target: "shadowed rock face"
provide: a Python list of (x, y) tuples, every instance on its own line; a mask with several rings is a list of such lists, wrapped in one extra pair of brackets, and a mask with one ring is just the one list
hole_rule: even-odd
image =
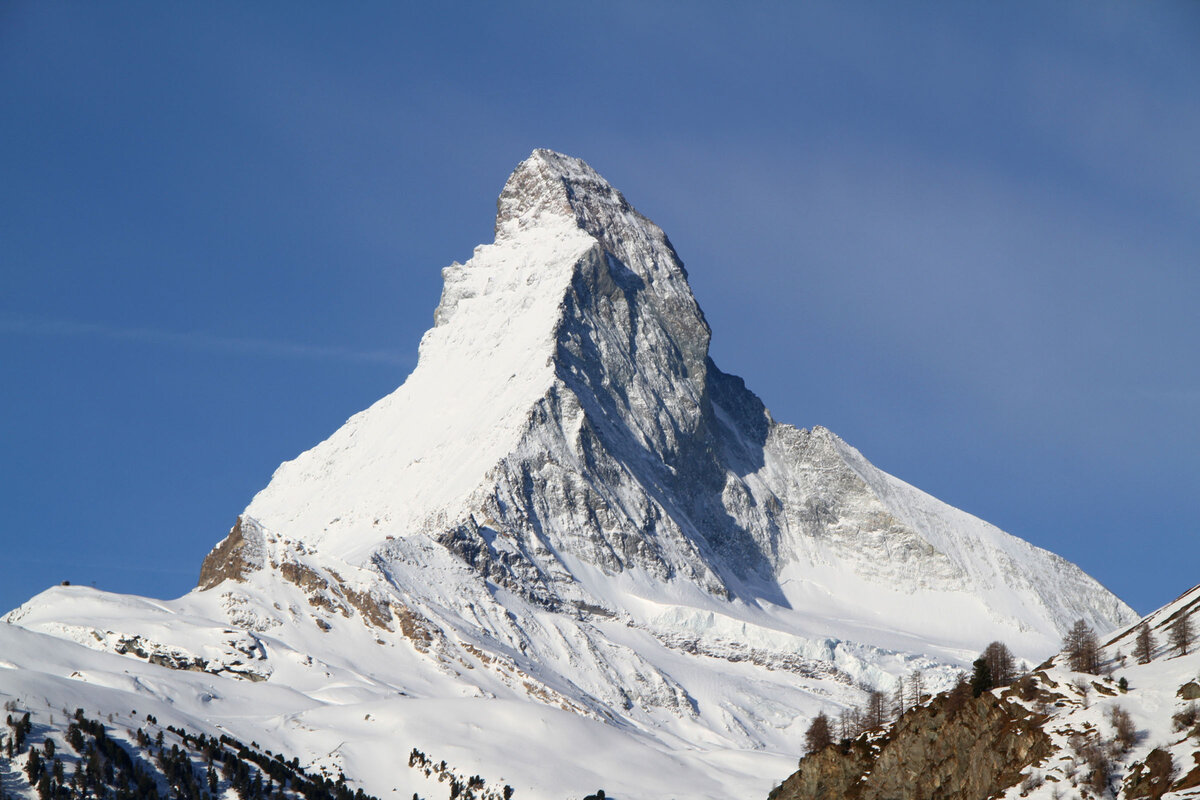
[(1157, 800), (1172, 788), (1175, 766), (1169, 753), (1160, 749), (1155, 749), (1147, 757), (1142, 764), (1136, 765), (1124, 785), (1126, 797), (1130, 800), (1139, 800), (1143, 798)]
[(908, 712), (889, 733), (875, 740), (857, 739), (844, 750), (835, 745), (801, 760), (800, 769), (770, 794), (770, 800), (975, 800), (994, 796), (1017, 783), (1022, 770), (1050, 754), (1050, 739), (1023, 708), (984, 693), (951, 713), (944, 699)]

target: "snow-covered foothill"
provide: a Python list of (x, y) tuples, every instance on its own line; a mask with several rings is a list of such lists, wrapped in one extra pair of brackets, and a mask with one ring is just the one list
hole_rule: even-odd
[[(1023, 780), (1004, 795), (1010, 800), (1108, 796), (1117, 799), (1151, 796), (1145, 783), (1155, 759), (1170, 765), (1169, 782), (1175, 790), (1159, 794), (1168, 800), (1200, 797), (1200, 648), (1193, 642), (1187, 653), (1172, 644), (1171, 627), (1186, 616), (1193, 630), (1200, 634), (1200, 585), (1143, 619), (1153, 642), (1147, 663), (1141, 663), (1134, 650), (1141, 622), (1101, 640), (1099, 675), (1072, 671), (1068, 657), (1059, 654), (1035, 673), (1040, 696), (1031, 701), (1009, 698), (1046, 717), (1040, 726), (1050, 735), (1054, 753), (1047, 759), (1025, 770)], [(1126, 715), (1131, 735), (1119, 736), (1117, 720)], [(1095, 778), (1097, 768), (1104, 771), (1103, 777)]]

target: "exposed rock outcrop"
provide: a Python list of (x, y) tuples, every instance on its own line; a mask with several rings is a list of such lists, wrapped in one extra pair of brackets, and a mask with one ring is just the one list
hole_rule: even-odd
[(264, 563), (262, 530), (254, 520), (244, 515), (240, 515), (227, 536), (203, 560), (197, 587), (201, 591), (210, 589), (227, 580), (242, 581), (251, 572), (261, 569)]
[[(831, 746), (801, 759), (800, 769), (772, 793), (771, 800), (819, 800), (837, 798), (856, 800), (1021, 800), (1062, 800), (1068, 798), (1130, 800), (1181, 800), (1200, 797), (1200, 713), (1193, 697), (1199, 693), (1200, 652), (1181, 653), (1167, 641), (1170, 627), (1185, 618), (1194, 622), (1200, 614), (1200, 585), (1115, 635), (1100, 649), (1096, 674), (1075, 672), (1066, 653), (1050, 659), (1008, 688), (987, 693), (958, 707), (948, 694), (907, 713), (886, 730), (868, 733), (840, 746)], [(1153, 634), (1147, 663), (1137, 663), (1125, 654), (1144, 629)]]
[(800, 769), (770, 794), (772, 800), (978, 800), (999, 794), (1020, 780), (1022, 770), (1050, 754), (1050, 741), (1033, 715), (1021, 706), (984, 693), (952, 711), (946, 696), (907, 712), (887, 734), (860, 737), (844, 747), (832, 746), (801, 759)]

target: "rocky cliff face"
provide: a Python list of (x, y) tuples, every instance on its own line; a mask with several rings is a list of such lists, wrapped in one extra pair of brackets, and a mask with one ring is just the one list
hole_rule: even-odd
[(1051, 751), (1050, 740), (1039, 725), (1040, 720), (1020, 705), (1006, 703), (990, 693), (966, 701), (962, 707), (953, 709), (945, 697), (911, 710), (886, 732), (852, 741), (844, 747), (832, 746), (801, 760), (800, 769), (770, 794), (770, 800), (972, 800), (996, 796), (1021, 780), (1023, 770), (1046, 757)]

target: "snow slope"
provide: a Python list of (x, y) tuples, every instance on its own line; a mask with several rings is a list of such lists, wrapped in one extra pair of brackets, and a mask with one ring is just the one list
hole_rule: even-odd
[[(1147, 760), (1155, 749), (1170, 756), (1173, 788), (1161, 796), (1171, 800), (1200, 797), (1200, 711), (1189, 725), (1176, 724), (1176, 715), (1200, 704), (1200, 649), (1194, 643), (1185, 655), (1170, 645), (1170, 627), (1181, 617), (1190, 617), (1193, 630), (1200, 634), (1200, 585), (1145, 618), (1154, 642), (1151, 661), (1142, 665), (1132, 656), (1138, 625), (1131, 626), (1108, 639), (1101, 652), (1103, 675), (1095, 676), (1070, 671), (1065, 657), (1059, 656), (1036, 674), (1041, 691), (1050, 692), (1055, 701), (1026, 703), (1032, 710), (1048, 715), (1041, 727), (1050, 734), (1054, 753), (1024, 772), (1025, 779), (1004, 795), (1012, 800), (1023, 797), (1039, 800), (1086, 795), (1093, 767), (1080, 752), (1079, 743), (1092, 743), (1104, 748), (1109, 757), (1108, 790), (1115, 799), (1148, 795), (1135, 790), (1137, 776), (1148, 773)], [(1126, 750), (1114, 741), (1113, 708), (1128, 714), (1134, 728), (1134, 740)], [(1122, 679), (1128, 688), (1119, 688)]]
[(890, 688), (911, 669), (923, 669), (935, 689), (994, 638), (1034, 661), (1056, 650), (1063, 631), (1078, 617), (1105, 631), (1134, 620), (1133, 612), (1078, 568), (881, 472), (830, 431), (778, 424), (740, 379), (721, 372), (708, 356), (709, 328), (688, 286), (686, 271), (665, 234), (584, 162), (540, 149), (516, 169), (499, 196), (495, 242), (443, 271), (446, 285), (416, 368), (403, 385), (278, 471), (204, 563), (199, 588), (177, 601), (153, 601), (64, 586), (40, 595), (5, 617), (10, 624), (72, 643), (55, 680), (85, 649), (118, 654), (186, 694), (200, 680), (231, 702), (198, 705), (191, 724), (227, 725), (341, 767), (380, 798), (410, 786), (406, 768), (376, 759), (413, 748), (516, 787), (521, 797), (581, 796), (602, 784), (613, 797), (761, 796), (791, 769), (808, 717), (861, 701), (865, 688)]

